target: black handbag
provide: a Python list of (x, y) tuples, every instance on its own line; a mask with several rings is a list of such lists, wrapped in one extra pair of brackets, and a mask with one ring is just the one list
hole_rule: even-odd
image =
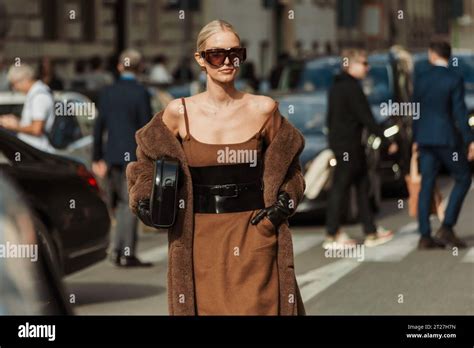
[(178, 205), (179, 162), (168, 157), (163, 157), (156, 160), (155, 165), (153, 178), (154, 178), (150, 201), (150, 213), (153, 226), (157, 228), (169, 228), (175, 223)]

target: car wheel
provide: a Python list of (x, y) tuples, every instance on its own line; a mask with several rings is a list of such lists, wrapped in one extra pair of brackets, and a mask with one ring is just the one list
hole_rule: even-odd
[(42, 247), (46, 255), (47, 261), (50, 265), (50, 266), (55, 268), (58, 274), (62, 275), (62, 269), (60, 259), (54, 242), (50, 235), (50, 233), (42, 221), (38, 217), (33, 217), (33, 222), (36, 234), (38, 239), (38, 243), (41, 243)]

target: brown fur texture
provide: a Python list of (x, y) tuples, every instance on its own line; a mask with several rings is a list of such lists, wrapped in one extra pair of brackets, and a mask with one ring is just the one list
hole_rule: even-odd
[[(127, 167), (128, 188), (130, 197), (130, 207), (135, 212), (139, 200), (149, 198), (151, 192), (154, 160), (163, 156), (168, 156), (179, 160), (182, 170), (183, 184), (179, 192), (179, 198), (184, 200), (186, 209), (179, 209), (175, 225), (168, 231), (169, 245), (168, 280), (168, 296), (169, 314), (174, 315), (196, 315), (194, 288), (193, 265), (193, 237), (194, 221), (191, 177), (186, 157), (179, 141), (166, 126), (162, 120), (163, 111), (154, 116), (150, 122), (136, 133), (137, 147), (137, 161), (130, 163)], [(283, 118), (281, 126), (265, 152), (264, 163), (264, 194), (265, 206), (271, 206), (276, 200), (279, 191), (287, 191), (296, 204), (303, 198), (305, 186), (299, 162), (299, 156), (304, 146), (304, 139), (299, 131)], [(287, 222), (278, 227), (278, 264), (280, 295), (280, 315), (304, 315), (305, 313), (295, 276), (292, 237)]]

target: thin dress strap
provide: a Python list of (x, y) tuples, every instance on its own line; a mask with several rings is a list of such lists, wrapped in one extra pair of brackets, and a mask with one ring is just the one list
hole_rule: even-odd
[(273, 116), (275, 112), (278, 108), (279, 103), (276, 101), (275, 100), (275, 105), (272, 111), (265, 121), (260, 129), (257, 134), (257, 137), (260, 137), (261, 135), (261, 134), (265, 128), (265, 127), (268, 122)]
[(184, 110), (184, 114), (186, 130), (186, 134), (185, 139), (188, 140), (190, 139), (190, 134), (189, 127), (188, 116), (185, 102), (185, 98), (183, 96), (181, 99)]

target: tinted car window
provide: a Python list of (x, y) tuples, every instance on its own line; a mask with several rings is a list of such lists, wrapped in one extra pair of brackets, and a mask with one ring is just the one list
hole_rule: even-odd
[[(299, 81), (296, 88), (308, 90), (308, 89), (320, 91), (329, 89), (333, 83), (335, 76), (340, 73), (340, 63), (338, 59), (334, 59), (329, 62), (325, 60), (321, 61), (315, 61), (306, 63), (305, 68), (299, 72), (297, 71), (293, 72), (299, 74)], [(389, 63), (375, 63), (371, 62), (369, 72), (367, 77), (363, 82), (364, 89), (371, 103), (379, 103), (390, 98), (393, 93), (391, 85), (391, 69)]]
[(22, 104), (18, 105), (19, 104), (14, 105), (10, 105), (6, 104), (7, 105), (0, 105), (0, 115), (9, 114), (13, 114), (19, 116), (21, 116), (22, 108), (23, 110), (23, 106)]
[[(291, 101), (280, 101), (279, 108), (284, 116), (297, 128), (305, 135), (312, 134), (320, 134), (324, 133), (325, 121), (325, 106), (318, 103), (312, 102), (309, 100), (295, 102)], [(290, 109), (292, 112), (285, 111)], [(293, 105), (297, 105), (293, 109)]]

